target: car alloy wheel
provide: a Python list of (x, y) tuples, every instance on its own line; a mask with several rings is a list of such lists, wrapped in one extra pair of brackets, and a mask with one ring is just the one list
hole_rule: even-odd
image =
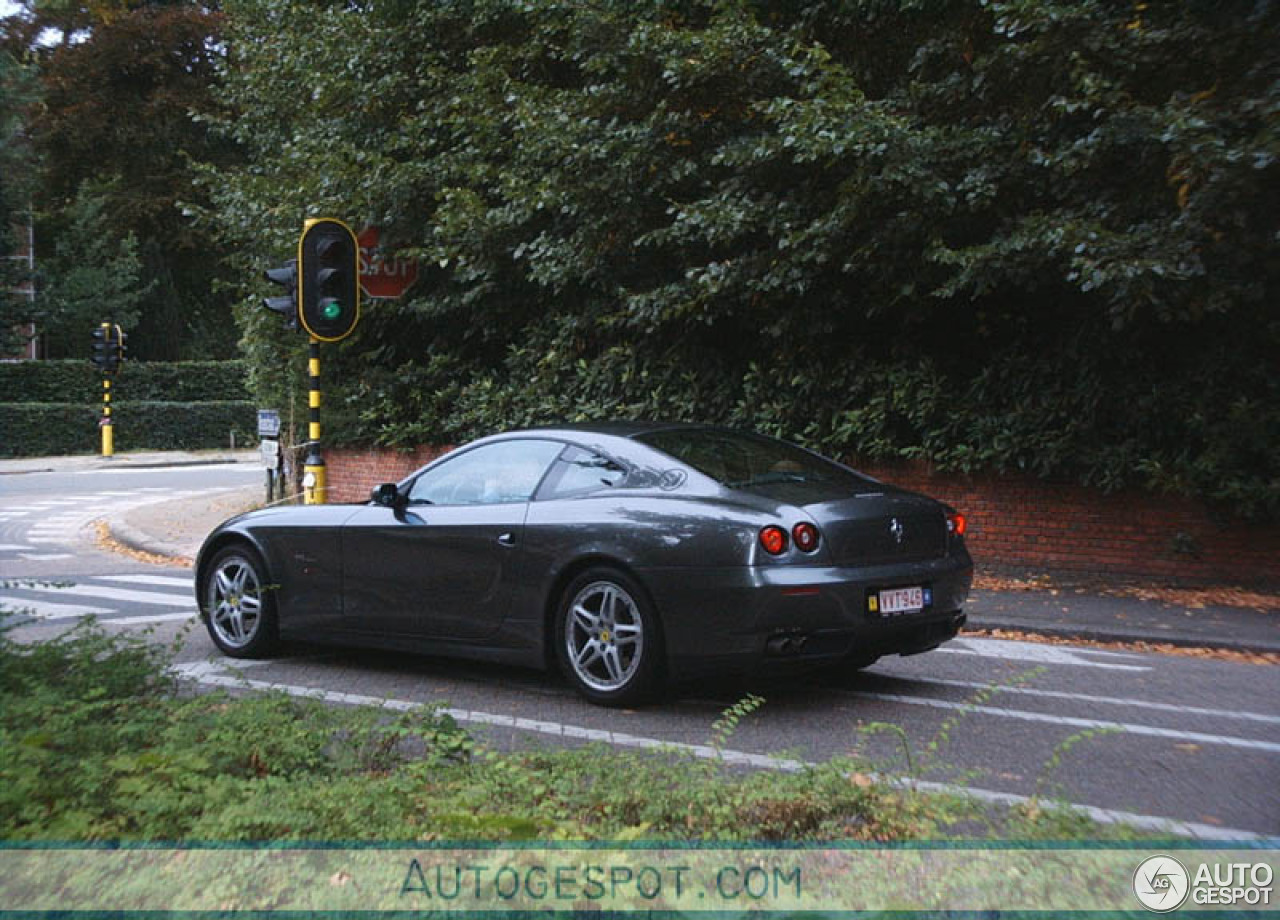
[(226, 653), (238, 657), (250, 657), (264, 653), (275, 643), (276, 633), (272, 600), (264, 589), (260, 566), (248, 551), (233, 547), (222, 551), (213, 560), (206, 581), (204, 594), (207, 623), (212, 640)]
[(559, 633), (560, 654), (566, 673), (584, 696), (596, 703), (622, 705), (639, 701), (650, 690), (659, 646), (655, 618), (648, 614), (641, 589), (621, 574), (608, 570), (594, 570), (583, 574), (570, 585), (562, 611)]

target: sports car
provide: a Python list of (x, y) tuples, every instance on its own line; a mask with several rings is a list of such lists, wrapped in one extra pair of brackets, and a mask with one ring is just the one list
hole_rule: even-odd
[(584, 698), (605, 705), (634, 705), (667, 684), (697, 675), (809, 668), (862, 669), (886, 654), (908, 655), (936, 648), (959, 631), (972, 576), (964, 516), (938, 501), (882, 483), (799, 446), (756, 434), (703, 425), (621, 422), (514, 431), (480, 439), (450, 452), (401, 481), (377, 486), (367, 503), (274, 507), (236, 516), (211, 532), (198, 555), (195, 592), (212, 641), (234, 657), (269, 656), (283, 639), (301, 639), (558, 668)]

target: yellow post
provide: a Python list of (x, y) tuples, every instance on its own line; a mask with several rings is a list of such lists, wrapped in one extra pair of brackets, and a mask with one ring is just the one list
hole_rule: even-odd
[(310, 340), (309, 361), (309, 429), (308, 433), (309, 449), (304, 462), (304, 504), (322, 504), (327, 502), (327, 482), (325, 465), (320, 449), (321, 430), (320, 419), (320, 406), (321, 402), (320, 383), (319, 340), (313, 336)]
[(103, 414), (101, 422), (102, 436), (102, 457), (107, 458), (114, 456), (112, 417), (111, 412), (111, 383), (110, 378), (103, 378)]

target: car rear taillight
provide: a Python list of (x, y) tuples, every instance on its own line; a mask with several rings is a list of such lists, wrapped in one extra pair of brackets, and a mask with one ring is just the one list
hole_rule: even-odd
[(787, 548), (788, 538), (785, 530), (775, 525), (770, 525), (761, 529), (759, 533), (759, 540), (763, 548), (772, 555), (781, 555)]
[(813, 552), (817, 547), (820, 539), (818, 529), (812, 523), (802, 522), (795, 525), (792, 530), (792, 536), (798, 549), (806, 553)]
[(959, 513), (952, 513), (947, 516), (947, 527), (948, 533), (958, 536), (964, 536), (967, 526), (967, 522), (965, 516)]

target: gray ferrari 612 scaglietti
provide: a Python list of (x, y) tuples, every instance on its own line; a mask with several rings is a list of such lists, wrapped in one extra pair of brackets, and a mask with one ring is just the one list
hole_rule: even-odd
[(963, 515), (935, 500), (882, 483), (802, 448), (768, 437), (702, 425), (625, 422), (516, 431), (476, 440), (443, 456), (401, 482), (377, 487), (369, 504), (276, 507), (247, 513), (223, 523), (206, 539), (197, 560), (196, 592), (212, 640), (229, 656), (267, 655), (281, 639), (297, 638), (559, 668), (587, 700), (610, 705), (634, 704), (668, 681), (698, 674), (755, 672), (771, 667), (862, 668), (886, 654), (911, 654), (935, 648), (958, 632), (972, 576)]

